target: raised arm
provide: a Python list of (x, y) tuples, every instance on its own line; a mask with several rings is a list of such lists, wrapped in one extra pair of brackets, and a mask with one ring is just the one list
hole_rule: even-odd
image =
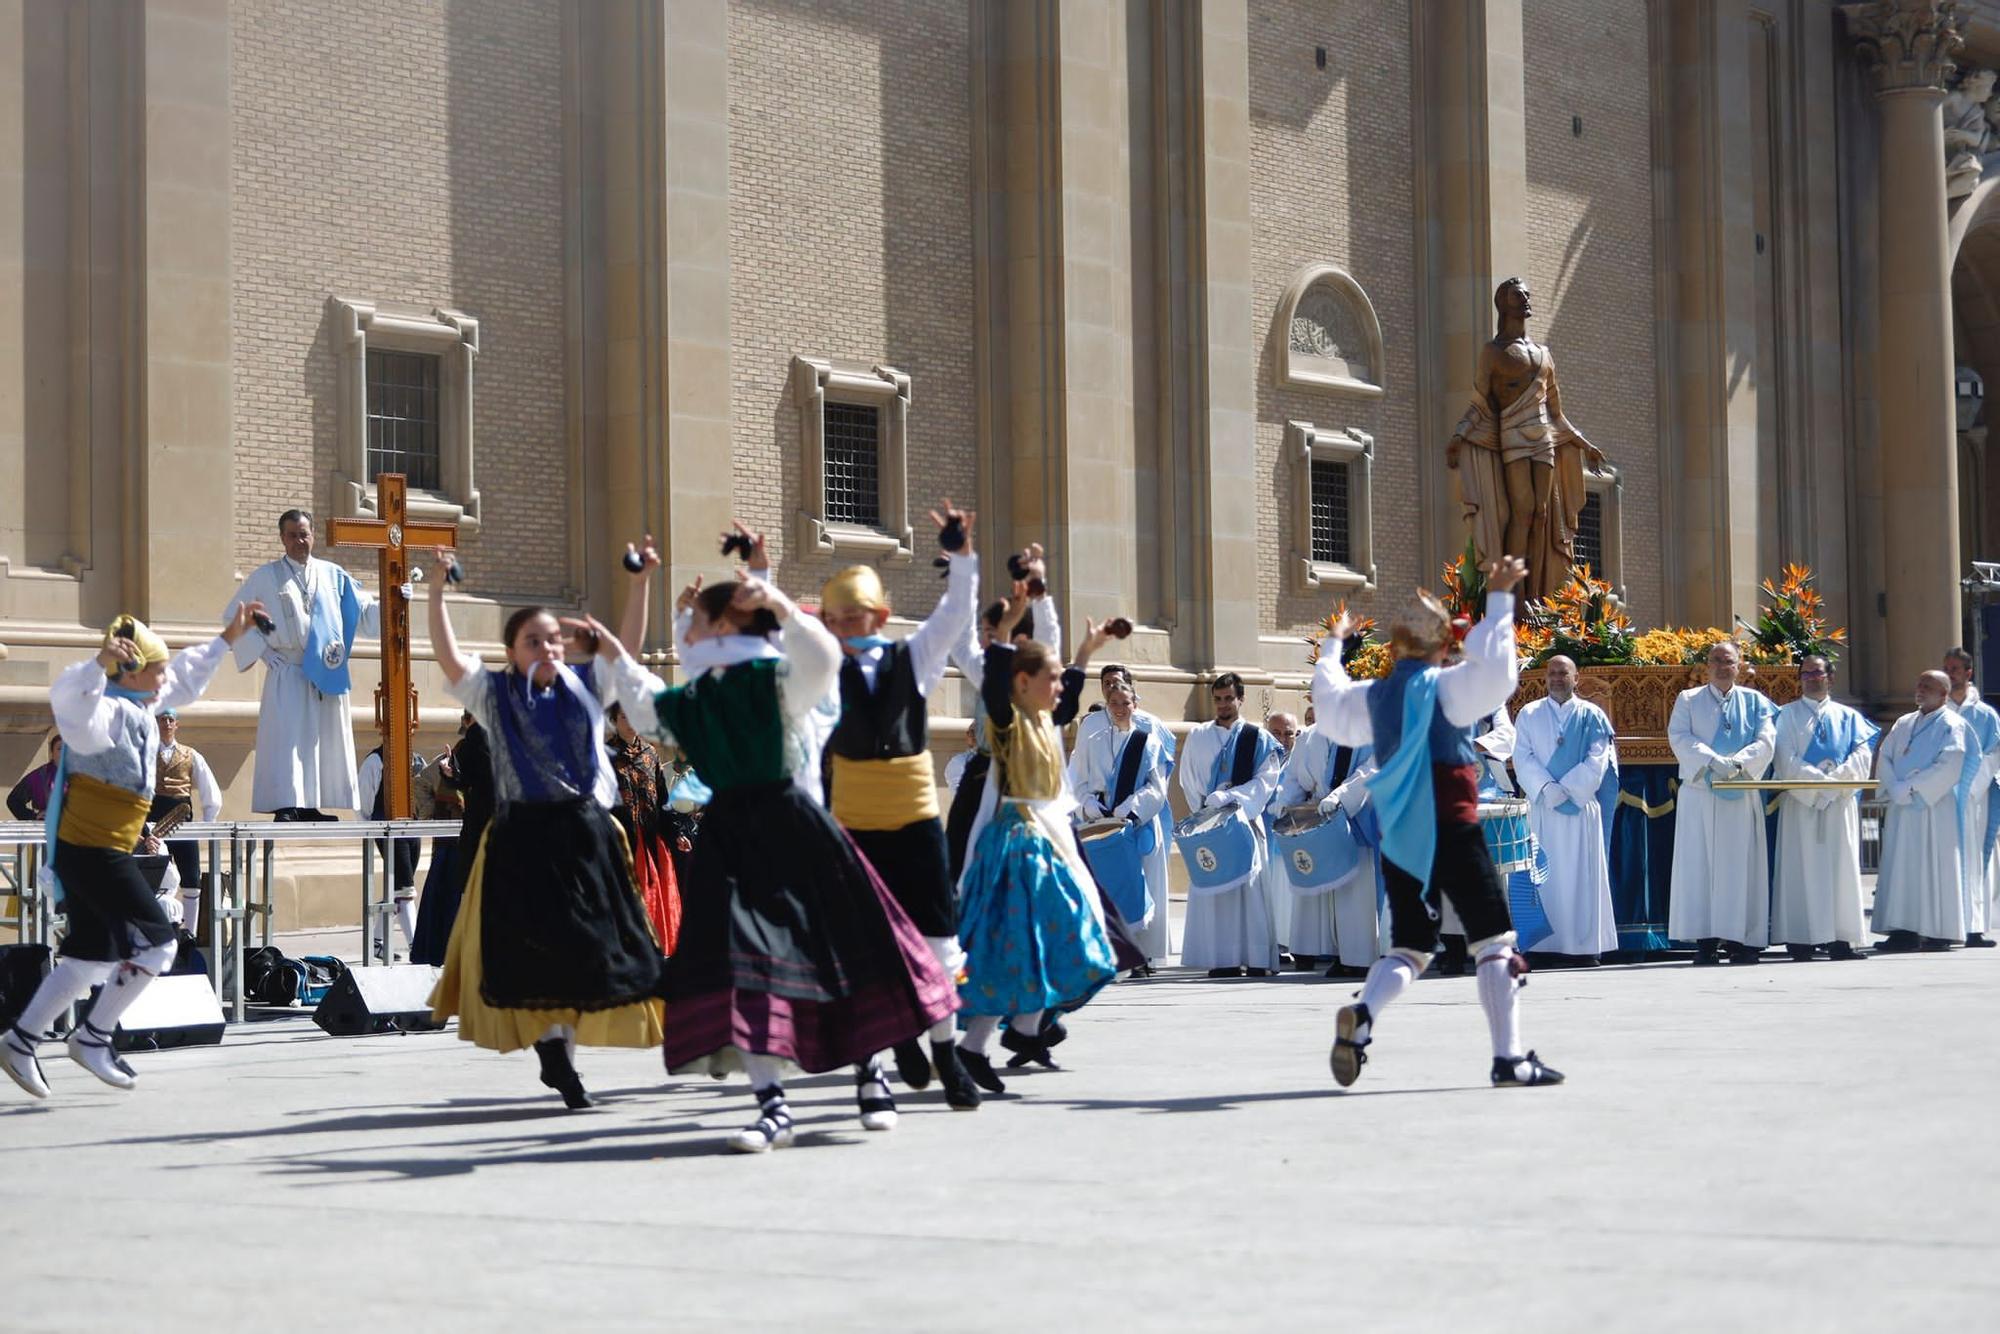
[(1014, 715), (1012, 700), (1012, 669), (1015, 653), (1013, 644), (996, 640), (988, 645), (985, 654), (984, 678), (981, 685), (981, 697), (990, 721), (996, 728), (1011, 725)]
[(642, 652), (649, 623), (651, 574), (662, 563), (652, 534), (647, 533), (639, 544), (627, 543), (625, 561), (638, 560), (640, 568), (634, 572), (626, 565), (629, 575), (625, 602), (619, 626), (618, 639), (633, 655)]
[(1317, 727), (1323, 730), (1333, 744), (1355, 746), (1370, 744), (1373, 739), (1372, 724), (1367, 705), (1367, 690), (1370, 683), (1350, 679), (1339, 661), (1343, 639), (1330, 636), (1322, 642), (1311, 690)]
[(477, 671), (479, 666), (477, 660), (466, 656), (459, 649), (445, 603), (445, 589), (449, 574), (456, 567), (456, 560), (449, 549), (440, 547), (435, 552), (433, 575), (429, 582), (428, 597), (428, 622), (434, 656), (448, 683), (455, 686), (467, 676)]
[(932, 510), (931, 517), (938, 527), (940, 548), (947, 563), (946, 589), (935, 609), (906, 639), (919, 690), (927, 696), (941, 679), (952, 649), (959, 644), (974, 618), (979, 565), (971, 540), (974, 515), (955, 509), (947, 498), (942, 513)]
[(1437, 702), (1449, 721), (1459, 726), (1471, 726), (1505, 704), (1518, 683), (1518, 661), (1514, 632), (1514, 600), (1510, 585), (1489, 592), (1485, 617), (1471, 630), (1464, 643), (1464, 661), (1439, 672)]

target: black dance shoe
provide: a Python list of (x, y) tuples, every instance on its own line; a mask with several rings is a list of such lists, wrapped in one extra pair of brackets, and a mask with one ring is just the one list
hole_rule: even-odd
[(1019, 1069), (1033, 1063), (1048, 1069), (1057, 1068), (1049, 1052), (1050, 1043), (1040, 1034), (1028, 1035), (1010, 1027), (1001, 1034), (1002, 1045), (1014, 1054), (1007, 1064), (1008, 1069)]
[(912, 1090), (922, 1090), (928, 1086), (932, 1077), (932, 1067), (921, 1042), (915, 1037), (896, 1044), (892, 1050), (898, 1074), (904, 1084)]
[(533, 1045), (541, 1066), (540, 1080), (546, 1086), (557, 1091), (562, 1097), (566, 1107), (573, 1110), (587, 1109), (594, 1106), (570, 1060), (567, 1042), (558, 1038), (539, 1041)]
[(953, 1110), (977, 1110), (981, 1102), (979, 1087), (962, 1063), (956, 1043), (932, 1043), (932, 1062), (943, 1090), (947, 1104)]
[[(1559, 1084), (1564, 1081), (1564, 1075), (1540, 1062), (1537, 1053), (1531, 1050), (1522, 1058), (1514, 1059), (1494, 1057), (1490, 1078), (1494, 1087), (1523, 1087)], [(1525, 1075), (1517, 1074), (1517, 1065), (1525, 1064), (1528, 1068)]]
[(958, 1064), (978, 1088), (989, 1094), (999, 1095), (1005, 1093), (1006, 1086), (985, 1054), (961, 1048), (956, 1050)]
[(1342, 1087), (1350, 1087), (1357, 1079), (1367, 1061), (1366, 1048), (1372, 1039), (1367, 1036), (1358, 1036), (1371, 1025), (1372, 1016), (1365, 1005), (1357, 1003), (1342, 1007), (1336, 1015), (1336, 1038), (1329, 1054), (1329, 1066), (1336, 1083)]

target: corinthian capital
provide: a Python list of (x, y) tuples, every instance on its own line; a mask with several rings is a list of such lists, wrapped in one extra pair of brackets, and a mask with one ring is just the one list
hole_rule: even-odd
[(1858, 53), (1872, 70), (1878, 95), (1925, 88), (1942, 90), (1954, 67), (1952, 56), (1964, 44), (1957, 27), (1956, 0), (1869, 0), (1844, 6)]

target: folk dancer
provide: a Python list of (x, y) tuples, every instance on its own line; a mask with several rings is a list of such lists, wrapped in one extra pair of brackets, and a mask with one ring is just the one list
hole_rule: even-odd
[[(979, 565), (968, 537), (972, 516), (953, 509), (948, 499), (941, 514), (932, 512), (947, 569), (945, 590), (932, 614), (899, 642), (881, 635), (892, 608), (877, 573), (867, 565), (847, 568), (826, 581), (821, 590), (821, 618), (844, 649), (838, 677), (841, 715), (826, 744), (832, 813), (923, 935), (947, 976), (957, 976), (963, 961), (958, 934), (958, 904), (937, 797), (936, 775), (928, 750), (929, 697), (943, 678), (950, 652), (970, 630)], [(913, 1034), (894, 1052), (900, 1075), (914, 1089), (928, 1085), (932, 1063)], [(965, 1102), (973, 1088), (952, 1059), (939, 1054), (939, 1070), (950, 1070), (946, 1098)], [(955, 1017), (940, 1015), (929, 1036), (934, 1055), (958, 1041)]]
[(683, 904), (670, 852), (661, 832), (661, 817), (671, 786), (658, 753), (632, 726), (621, 706), (614, 702), (606, 712), (614, 730), (606, 744), (619, 790), (619, 800), (612, 813), (624, 831), (633, 856), (635, 881), (664, 953), (673, 954), (683, 914)]
[(1269, 857), (1261, 816), (1276, 790), (1282, 772), (1282, 756), (1266, 730), (1240, 716), (1244, 690), (1240, 676), (1228, 671), (1215, 678), (1211, 691), (1214, 720), (1195, 727), (1186, 738), (1176, 773), (1190, 811), (1230, 808), (1249, 825), (1253, 838), (1253, 858), (1248, 873), (1238, 882), (1190, 889), (1180, 958), (1183, 966), (1207, 969), (1209, 977), (1269, 976), (1279, 968), (1279, 948), (1262, 877)]
[(59, 765), (62, 746), (61, 736), (58, 732), (50, 735), (46, 744), (47, 757), (44, 763), (26, 773), (9, 791), (6, 798), (7, 811), (17, 820), (27, 822), (42, 820), (46, 811)]
[[(768, 580), (721, 581), (698, 591), (686, 632), (685, 685), (670, 686), (638, 665), (608, 633), (598, 643), (626, 714), (638, 734), (677, 747), (712, 792), (690, 860), (678, 950), (666, 963), (663, 989), (672, 1017), (662, 1049), (668, 1070), (715, 1069), (718, 1058), (742, 1064), (758, 1103), (758, 1118), (727, 1141), (731, 1150), (754, 1153), (790, 1146), (796, 1132), (782, 1082), (788, 1063), (811, 1073), (854, 1065), (858, 1111), (864, 1130), (891, 1131), (899, 1118), (878, 1054), (950, 1018), (957, 1005), (952, 980), (900, 903), (826, 811), (794, 779), (813, 732), (811, 714), (841, 670), (839, 641)], [(977, 1089), (961, 1098), (954, 1046), (937, 1048), (938, 1070), (954, 1108), (977, 1108)]]
[[(160, 710), (156, 717), (161, 742), (153, 803), (148, 819), (155, 826), (173, 815), (175, 823), (195, 819), (212, 824), (221, 817), (222, 792), (204, 755), (178, 741), (178, 713), (170, 708)], [(164, 846), (174, 865), (178, 881), (185, 930), (191, 934), (197, 930), (202, 893), (199, 846), (194, 840), (172, 838), (170, 832)]]
[(1708, 655), (1708, 683), (1679, 694), (1669, 719), (1669, 744), (1679, 764), (1680, 782), (1677, 799), (1668, 925), (1671, 938), (1696, 941), (1695, 965), (1719, 964), (1720, 947), (1726, 944), (1732, 964), (1755, 964), (1769, 937), (1769, 865), (1764, 801), (1754, 792), (1715, 790), (1715, 780), (1763, 779), (1771, 764), (1775, 748), (1776, 708), (1765, 695), (1737, 683), (1742, 657), (1734, 641), (1713, 644)]
[[(1772, 942), (1784, 944), (1793, 960), (1808, 961), (1823, 947), (1830, 959), (1848, 961), (1865, 958), (1855, 950), (1867, 942), (1860, 871), (1860, 828), (1857, 792), (1789, 790), (1781, 793), (1771, 927)], [(1779, 708), (1773, 774), (1786, 781), (1865, 780), (1871, 776), (1878, 728), (1859, 712), (1831, 698), (1832, 664), (1824, 655), (1808, 655), (1800, 663), (1801, 698)]]
[[(443, 965), (472, 864), (493, 814), (495, 803), (493, 768), (486, 731), (470, 713), (461, 713), (459, 739), (438, 767), (441, 784), (455, 795), (460, 828), (456, 838), (433, 840), (431, 865), (419, 904), (416, 935), (409, 950), (412, 963)], [(450, 818), (442, 800), (433, 818)]]
[(1964, 647), (1954, 647), (1945, 654), (1943, 670), (1951, 684), (1946, 703), (1969, 724), (1976, 745), (1966, 758), (1966, 772), (1961, 783), (1960, 802), (1964, 815), (1961, 855), (1966, 863), (1960, 889), (1966, 900), (1967, 933), (1964, 942), (1968, 948), (1987, 948), (2000, 943), (1985, 934), (1990, 928), (1999, 862), (1995, 860), (1992, 816), (2000, 802), (2000, 792), (1995, 789), (1996, 776), (2000, 776), (2000, 713), (1985, 701), (1971, 680), (1973, 657)]
[(313, 515), (293, 508), (280, 517), (279, 530), (286, 554), (250, 573), (225, 615), (250, 599), (268, 606), (274, 627), (269, 636), (255, 629), (233, 645), (234, 661), (241, 672), (261, 661), (266, 668), (260, 696), (251, 809), (283, 820), (332, 819), (326, 809), (360, 809), (350, 707), (349, 658), (356, 638), (379, 635), (379, 604), (342, 566), (314, 557)]
[(1897, 719), (1880, 750), (1876, 788), (1888, 808), (1882, 835), (1882, 851), (1870, 929), (1890, 939), (1876, 948), (1881, 952), (1943, 951), (1966, 936), (1963, 880), (1961, 788), (1966, 755), (1979, 747), (1967, 721), (1946, 705), (1950, 682), (1942, 672), (1930, 671), (1919, 676), (1915, 691), (1916, 710)]
[(1609, 812), (1615, 810), (1618, 788), (1614, 729), (1602, 708), (1576, 695), (1577, 667), (1572, 659), (1558, 654), (1546, 663), (1548, 696), (1525, 705), (1516, 724), (1513, 758), (1516, 773), (1530, 800), (1529, 823), (1546, 859), (1549, 876), (1539, 891), (1552, 932), (1537, 948), (1593, 965), (1619, 945), (1609, 881)]
[(436, 1021), (459, 1016), (458, 1038), (501, 1053), (534, 1047), (542, 1083), (558, 1092), (571, 1110), (592, 1105), (573, 1063), (575, 1046), (648, 1047), (661, 1041), (661, 953), (633, 881), (629, 850), (611, 814), (618, 788), (603, 741), (605, 673), (594, 672), (589, 686), (565, 660), (564, 635), (556, 617), (538, 606), (517, 610), (504, 625), (505, 670), (490, 671), (459, 650), (443, 597), (454, 556), (440, 547), (429, 596), (429, 626), (437, 660), (453, 695), (487, 732), (498, 806), (476, 849), (431, 1005)]
[(1136, 707), (1140, 698), (1128, 666), (1110, 663), (1098, 673), (1105, 708), (1081, 725), (1068, 768), (1070, 785), (1077, 798), (1077, 818), (1084, 820), (1118, 819), (1136, 827), (1142, 875), (1136, 894), (1110, 895), (1127, 924), (1132, 927), (1148, 965), (1171, 954), (1168, 888), (1168, 785), (1175, 753), (1170, 732)]
[[(1004, 1092), (987, 1053), (1003, 1017), (1009, 1023), (1004, 1042), (1018, 1066), (1032, 1060), (1049, 1066), (1056, 1011), (1076, 1009), (1116, 976), (1119, 966), (1092, 874), (1074, 840), (1069, 818), (1077, 802), (1069, 784), (1053, 712), (1062, 694), (1062, 673), (1052, 649), (1033, 640), (1019, 646), (999, 639), (987, 645), (982, 687), (993, 766), (987, 779), (998, 800), (992, 815), (976, 832), (961, 886), (966, 964), (958, 995), (967, 1024), (961, 1059), (982, 1088)], [(1079, 664), (1100, 641), (1093, 626)]]
[[(1364, 816), (1368, 799), (1367, 777), (1374, 772), (1371, 747), (1335, 743), (1330, 730), (1315, 722), (1300, 735), (1283, 769), (1274, 806), (1282, 811), (1314, 803), (1323, 818), (1340, 823), (1360, 852), (1359, 862), (1345, 876), (1315, 884), (1309, 877), (1303, 885), (1286, 870), (1292, 896), (1291, 949), (1300, 962), (1327, 960), (1326, 977), (1362, 977), (1381, 953), (1379, 871), (1372, 816)], [(1273, 858), (1284, 872), (1284, 858), (1274, 853)]]
[(120, 1017), (155, 978), (168, 972), (177, 951), (176, 928), (133, 859), (154, 797), (160, 739), (155, 713), (190, 703), (204, 692), (230, 645), (239, 642), (263, 608), (253, 601), (238, 606), (217, 637), (170, 659), (166, 645), (150, 628), (130, 615), (115, 619), (97, 656), (66, 668), (50, 687), (51, 708), (65, 747), (45, 815), (50, 887), (68, 922), (59, 961), (0, 1040), (0, 1068), (32, 1098), (47, 1098), (51, 1091), (36, 1055), (36, 1046), (65, 1012), (97, 986), (98, 996), (65, 1043), (69, 1057), (112, 1088), (131, 1089), (137, 1073), (113, 1048)]
[(1517, 989), (1527, 964), (1517, 953), (1504, 887), (1492, 861), (1478, 817), (1478, 754), (1472, 728), (1514, 692), (1518, 674), (1513, 628), (1514, 590), (1527, 573), (1518, 557), (1489, 563), (1486, 615), (1465, 637), (1462, 662), (1444, 666), (1454, 635), (1450, 615), (1429, 593), (1420, 594), (1390, 625), (1395, 666), (1381, 682), (1351, 682), (1342, 667), (1339, 645), (1352, 630), (1353, 617), (1343, 612), (1318, 660), (1312, 688), (1317, 717), (1337, 743), (1372, 745), (1380, 768), (1368, 781), (1380, 824), (1383, 870), (1390, 906), (1393, 949), (1372, 965), (1358, 1001), (1339, 1010), (1329, 1061), (1336, 1083), (1349, 1087), (1359, 1077), (1379, 1014), (1425, 971), (1437, 948), (1439, 922), (1432, 891), (1454, 903), (1471, 936), (1478, 994), (1489, 1025), (1493, 1057), (1489, 1078), (1496, 1087), (1559, 1084), (1564, 1078), (1520, 1042)]

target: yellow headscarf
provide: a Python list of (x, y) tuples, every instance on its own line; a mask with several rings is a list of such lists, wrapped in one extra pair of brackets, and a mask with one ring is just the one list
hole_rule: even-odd
[(130, 615), (121, 615), (114, 620), (107, 630), (104, 643), (108, 647), (113, 640), (121, 637), (130, 641), (139, 651), (139, 667), (168, 662), (170, 655), (166, 642), (145, 623)]
[(831, 613), (856, 608), (887, 612), (891, 607), (877, 571), (873, 567), (856, 565), (842, 570), (826, 581), (821, 590), (822, 609)]

